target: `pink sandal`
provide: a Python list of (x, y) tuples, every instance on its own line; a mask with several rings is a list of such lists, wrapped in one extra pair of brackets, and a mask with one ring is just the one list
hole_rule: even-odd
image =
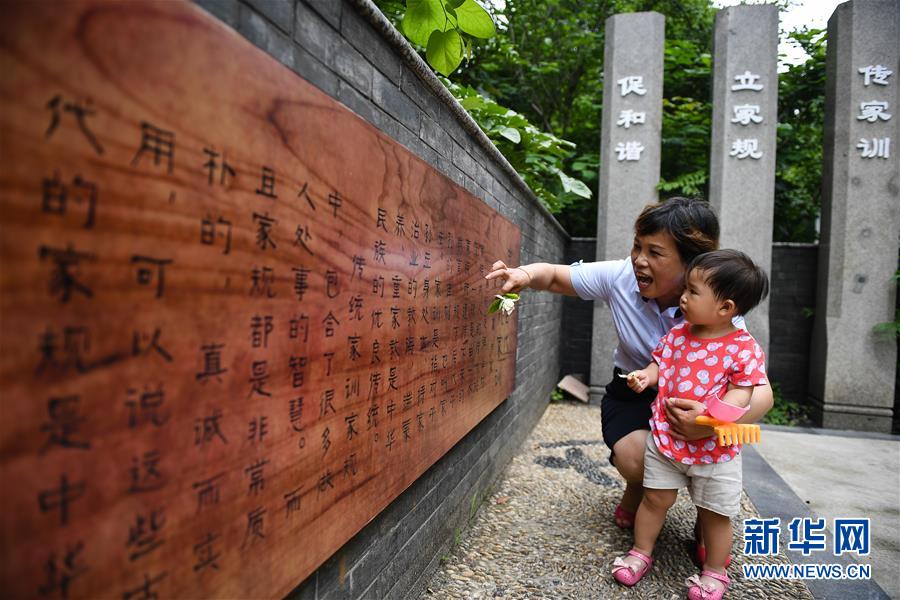
[[(685, 584), (689, 586), (687, 597), (690, 600), (721, 600), (730, 585), (730, 580), (727, 574), (722, 574), (709, 570), (703, 570), (700, 574), (696, 574), (687, 579)], [(725, 586), (721, 589), (718, 589), (713, 585), (701, 581), (701, 576), (706, 576), (719, 581)]]
[(614, 518), (616, 526), (622, 529), (633, 529), (634, 527), (636, 513), (628, 511), (621, 506), (621, 504), (616, 507), (614, 514)]
[(614, 564), (612, 572), (615, 579), (620, 583), (629, 587), (633, 586), (640, 581), (643, 576), (648, 572), (653, 562), (653, 559), (636, 550), (632, 549), (628, 551), (627, 555), (635, 557), (644, 562), (644, 567), (638, 570), (624, 561), (623, 557), (618, 557), (614, 560)]

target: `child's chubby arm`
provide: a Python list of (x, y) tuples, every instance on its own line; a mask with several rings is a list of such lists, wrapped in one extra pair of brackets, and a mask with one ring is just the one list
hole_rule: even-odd
[(726, 393), (722, 397), (722, 401), (732, 406), (740, 408), (747, 408), (750, 404), (751, 398), (753, 391), (753, 386), (739, 386), (732, 383), (729, 383)]
[(753, 390), (753, 386), (747, 385), (738, 385), (730, 382), (725, 393), (721, 398), (716, 397), (707, 401), (707, 411), (710, 416), (720, 421), (730, 423), (740, 423), (750, 410), (751, 398)]
[(736, 423), (754, 423), (760, 421), (772, 407), (774, 403), (774, 397), (772, 389), (768, 383), (751, 387), (752, 393), (749, 409)]
[(627, 380), (627, 384), (629, 388), (638, 393), (642, 392), (649, 387), (654, 387), (658, 384), (659, 367), (656, 362), (651, 362), (648, 366), (643, 369), (634, 371), (628, 374)]

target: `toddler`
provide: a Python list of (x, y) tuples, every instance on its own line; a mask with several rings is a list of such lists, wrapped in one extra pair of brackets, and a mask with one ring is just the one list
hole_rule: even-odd
[(651, 430), (645, 451), (644, 495), (636, 515), (634, 546), (626, 555), (615, 560), (613, 569), (614, 579), (627, 586), (635, 585), (650, 569), (653, 549), (669, 508), (675, 501), (678, 489), (687, 486), (697, 510), (707, 550), (701, 574), (688, 578), (688, 599), (720, 600), (731, 583), (724, 568), (732, 545), (731, 518), (739, 515), (742, 484), (740, 445), (718, 446), (716, 437), (686, 441), (671, 438), (664, 405), (673, 397), (686, 398), (702, 402), (713, 417), (735, 422), (747, 411), (753, 387), (767, 383), (763, 352), (750, 334), (734, 325), (734, 319), (755, 307), (769, 293), (766, 274), (744, 253), (734, 250), (718, 250), (697, 256), (687, 267), (685, 289), (679, 302), (686, 321), (672, 328), (661, 340), (652, 355), (653, 361), (646, 368), (628, 374), (628, 384), (636, 393), (656, 385), (658, 393), (652, 407)]

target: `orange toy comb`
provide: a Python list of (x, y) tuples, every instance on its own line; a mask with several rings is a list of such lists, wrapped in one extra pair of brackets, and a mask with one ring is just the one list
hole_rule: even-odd
[(700, 425), (707, 425), (713, 427), (718, 437), (718, 445), (723, 446), (736, 444), (753, 443), (758, 443), (761, 438), (761, 431), (759, 425), (753, 424), (738, 424), (722, 421), (706, 415), (697, 416), (694, 422)]

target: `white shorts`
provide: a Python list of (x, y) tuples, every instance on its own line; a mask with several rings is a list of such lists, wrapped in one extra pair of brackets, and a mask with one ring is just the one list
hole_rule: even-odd
[(736, 517), (740, 512), (740, 505), (742, 486), (742, 470), (741, 455), (737, 454), (731, 461), (711, 464), (688, 465), (671, 460), (659, 451), (652, 434), (647, 436), (647, 445), (645, 450), (643, 483), (644, 487), (654, 489), (677, 489), (688, 487), (693, 502), (697, 506), (728, 517)]

